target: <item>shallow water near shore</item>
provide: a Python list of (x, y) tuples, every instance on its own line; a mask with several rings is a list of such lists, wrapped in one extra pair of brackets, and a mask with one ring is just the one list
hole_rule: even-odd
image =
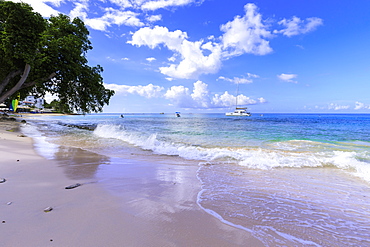
[[(129, 187), (122, 187), (122, 178), (128, 178), (130, 172), (145, 174), (147, 172), (155, 173), (156, 179), (151, 182), (170, 187), (182, 182), (182, 176), (195, 175), (202, 187), (198, 192), (197, 203), (203, 210), (225, 223), (249, 232), (268, 246), (370, 246), (370, 115), (336, 115), (266, 114), (243, 118), (227, 117), (221, 114), (184, 114), (179, 119), (172, 114), (131, 114), (119, 119), (119, 114), (96, 114), (83, 116), (45, 116), (28, 118), (29, 124), (23, 127), (23, 132), (34, 138), (36, 149), (45, 157), (51, 159), (64, 159), (66, 174), (74, 178), (101, 182), (105, 188), (118, 196)], [(160, 195), (162, 203), (167, 196), (177, 196), (184, 205), (191, 200), (171, 187), (172, 194), (147, 189), (147, 196)], [(82, 152), (91, 152), (90, 159), (78, 159)], [(165, 166), (149, 169), (148, 164)], [(130, 180), (133, 185), (141, 181)], [(139, 162), (147, 164), (144, 168)]]

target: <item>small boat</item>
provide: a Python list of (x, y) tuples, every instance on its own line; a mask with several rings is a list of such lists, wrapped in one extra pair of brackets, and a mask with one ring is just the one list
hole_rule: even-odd
[(246, 111), (248, 109), (245, 107), (236, 107), (235, 111), (233, 112), (229, 112), (224, 115), (228, 116), (251, 116), (251, 113)]
[(176, 117), (181, 117), (180, 114), (180, 112), (176, 112)]
[(238, 96), (239, 86), (239, 82), (237, 85), (236, 99), (235, 106), (235, 111), (233, 112), (228, 112), (224, 114), (227, 116), (251, 116), (251, 113), (249, 112), (247, 112), (247, 107), (238, 107)]

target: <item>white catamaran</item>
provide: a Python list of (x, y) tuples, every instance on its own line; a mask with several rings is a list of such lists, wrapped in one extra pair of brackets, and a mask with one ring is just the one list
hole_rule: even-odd
[(233, 112), (228, 112), (224, 115), (229, 116), (251, 116), (251, 113), (249, 112), (247, 112), (247, 107), (238, 107), (238, 95), (239, 87), (239, 83), (237, 83), (237, 87), (236, 100), (236, 104), (235, 111)]
[(229, 112), (224, 115), (228, 116), (251, 116), (251, 113), (246, 111), (248, 109), (245, 107), (236, 107), (235, 111), (233, 112)]

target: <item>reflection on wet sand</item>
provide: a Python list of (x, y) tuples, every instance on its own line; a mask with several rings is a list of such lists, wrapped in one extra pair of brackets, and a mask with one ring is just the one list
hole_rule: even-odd
[(60, 167), (63, 167), (65, 175), (69, 178), (74, 180), (81, 179), (88, 179), (95, 178), (98, 170), (99, 166), (103, 164), (110, 164), (110, 158), (106, 156), (101, 155), (78, 148), (75, 148), (63, 146), (59, 146), (57, 150), (54, 154), (55, 159), (58, 163)]

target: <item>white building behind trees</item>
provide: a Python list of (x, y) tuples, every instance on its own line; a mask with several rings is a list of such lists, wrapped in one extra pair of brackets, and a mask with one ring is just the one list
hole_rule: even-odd
[(35, 96), (29, 95), (31, 96), (27, 96), (23, 101), (21, 101), (19, 105), (21, 106), (25, 106), (34, 107), (39, 109), (43, 109), (44, 107), (44, 103), (45, 103), (43, 98), (36, 98)]

